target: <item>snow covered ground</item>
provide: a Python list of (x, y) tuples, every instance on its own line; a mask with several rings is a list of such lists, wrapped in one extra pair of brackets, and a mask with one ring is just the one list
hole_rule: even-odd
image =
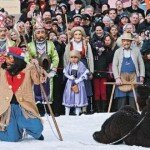
[[(145, 150), (149, 148), (147, 148), (134, 146), (128, 146), (123, 144), (119, 145), (107, 145), (98, 143), (93, 140), (92, 135), (96, 130), (100, 130), (101, 126), (103, 123), (111, 114), (103, 113), (99, 113), (101, 114), (86, 115), (78, 116), (80, 117), (74, 116), (61, 116), (56, 118), (59, 127), (63, 137), (64, 141), (59, 141), (55, 136), (52, 131), (53, 128), (57, 136), (57, 134), (54, 127), (52, 122), (51, 117), (49, 117), (50, 123), (47, 121), (47, 117), (43, 117), (44, 127), (43, 136), (44, 134), (45, 140), (43, 141), (38, 141), (29, 136), (27, 137), (22, 141), (16, 143), (4, 142), (0, 142), (0, 149), (3, 150), (54, 150)], [(50, 124), (52, 124), (52, 130), (50, 125)]]

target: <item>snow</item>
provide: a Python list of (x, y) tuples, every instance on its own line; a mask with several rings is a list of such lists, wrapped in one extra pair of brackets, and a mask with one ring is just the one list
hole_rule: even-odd
[[(45, 138), (45, 140), (43, 141), (39, 141), (29, 136), (25, 137), (22, 141), (14, 143), (10, 142), (0, 142), (0, 146), (1, 150), (53, 150), (145, 150), (149, 148), (134, 146), (128, 146), (123, 144), (119, 145), (111, 145), (101, 144), (94, 141), (92, 137), (92, 134), (96, 131), (100, 130), (101, 126), (106, 119), (112, 114), (108, 113), (100, 113), (98, 114), (89, 115), (73, 116), (61, 116), (56, 118), (56, 120), (60, 130), (63, 137), (63, 141), (59, 141), (57, 138), (58, 136), (56, 131), (51, 117), (50, 116), (44, 117), (43, 118), (44, 129), (43, 134)], [(54, 131), (55, 135), (53, 133)]]

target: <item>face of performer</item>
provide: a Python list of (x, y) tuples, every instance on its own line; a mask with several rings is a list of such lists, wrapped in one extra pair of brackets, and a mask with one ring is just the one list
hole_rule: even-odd
[(70, 59), (71, 63), (75, 63), (75, 65), (78, 61), (78, 57), (76, 56), (71, 56)]
[(6, 58), (7, 68), (8, 70), (11, 66), (12, 65), (14, 64), (14, 59), (12, 55), (7, 55)]
[(124, 49), (128, 50), (130, 48), (132, 41), (130, 41), (132, 40), (122, 39), (122, 45), (124, 48)]
[(35, 35), (36, 37), (37, 42), (38, 41), (42, 41), (46, 39), (46, 33), (44, 29), (40, 29), (42, 30), (37, 30)]
[(0, 39), (5, 39), (6, 38), (7, 30), (6, 28), (0, 28)]
[(82, 35), (81, 31), (75, 31), (74, 33), (74, 37), (73, 35), (75, 42), (80, 42), (82, 39)]

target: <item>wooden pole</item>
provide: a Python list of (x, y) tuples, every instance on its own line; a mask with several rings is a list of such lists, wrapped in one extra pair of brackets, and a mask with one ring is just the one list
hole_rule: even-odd
[(70, 41), (69, 36), (68, 23), (67, 15), (65, 13), (65, 17), (66, 25), (67, 32), (68, 44)]
[(113, 86), (112, 91), (109, 103), (108, 112), (109, 114), (112, 104), (113, 97), (116, 85), (114, 83)]
[[(140, 111), (139, 106), (137, 100), (137, 98), (134, 85), (141, 85), (144, 83), (138, 82), (132, 83), (128, 82), (126, 83), (121, 84), (124, 85), (131, 85), (132, 87), (134, 97), (136, 106), (137, 107), (137, 111)], [(113, 97), (116, 85), (116, 82), (106, 82), (103, 84), (112, 85), (113, 85), (113, 87), (110, 99), (108, 110), (109, 113), (112, 105), (112, 103)]]

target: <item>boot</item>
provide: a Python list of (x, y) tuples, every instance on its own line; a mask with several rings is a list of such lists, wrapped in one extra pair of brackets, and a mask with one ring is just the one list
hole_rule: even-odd
[(101, 100), (101, 106), (102, 110), (100, 111), (105, 112), (107, 111), (107, 101), (105, 100)]
[(95, 101), (98, 114), (100, 111), (101, 113), (101, 101), (99, 100), (97, 100)]
[(44, 107), (42, 103), (37, 103), (39, 104), (36, 104), (40, 115), (42, 118), (45, 114), (45, 112)]
[(69, 116), (70, 112), (70, 107), (65, 107), (65, 115), (68, 116)]

